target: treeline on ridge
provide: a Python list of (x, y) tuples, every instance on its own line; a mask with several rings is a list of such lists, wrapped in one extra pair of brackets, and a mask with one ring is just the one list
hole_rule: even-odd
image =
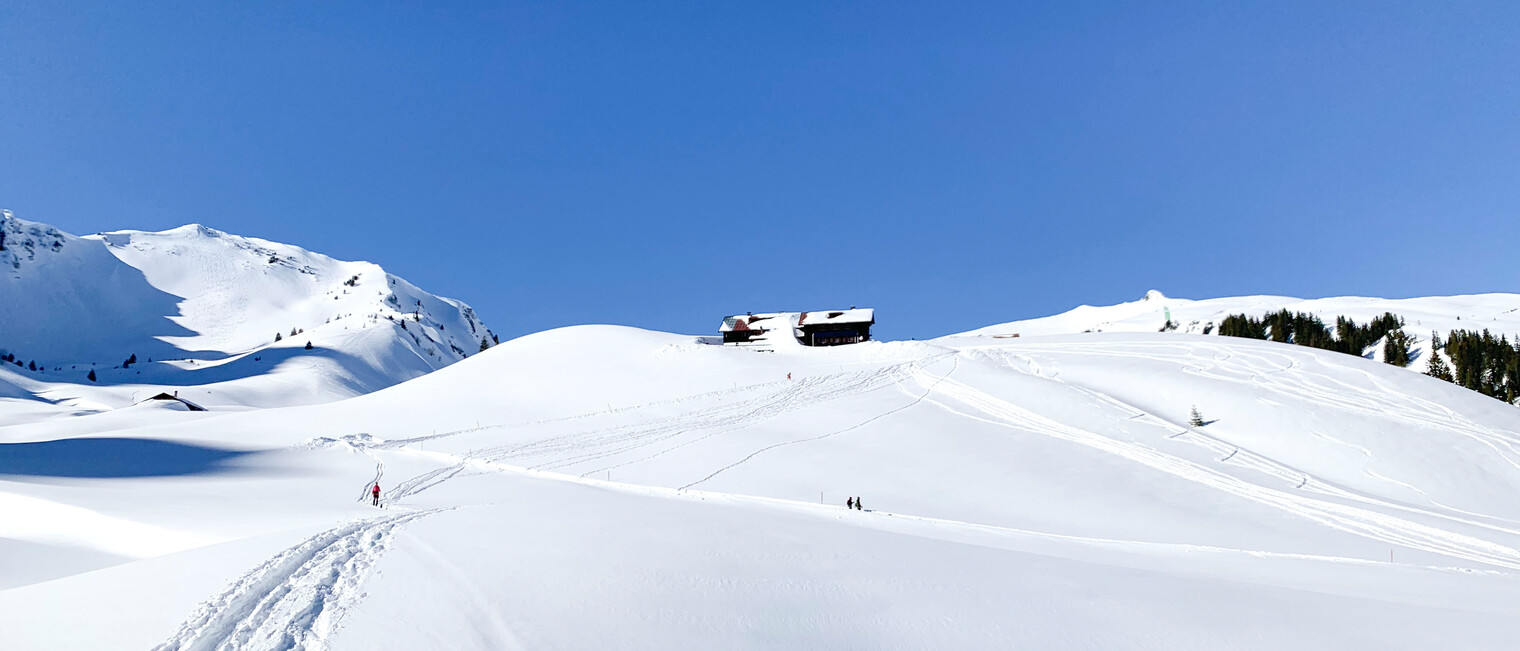
[(1294, 312), (1285, 309), (1257, 319), (1243, 314), (1228, 315), (1219, 325), (1219, 334), (1223, 335), (1289, 343), (1361, 356), (1369, 346), (1385, 338), (1384, 360), (1392, 365), (1405, 366), (1409, 364), (1411, 339), (1402, 330), (1404, 323), (1402, 318), (1387, 312), (1364, 325), (1345, 317), (1337, 317), (1333, 330), (1314, 314)]
[[(1409, 366), (1414, 339), (1403, 331), (1405, 319), (1387, 312), (1364, 325), (1344, 316), (1337, 317), (1333, 328), (1313, 314), (1289, 311), (1285, 309), (1256, 318), (1243, 314), (1230, 314), (1220, 322), (1217, 331), (1221, 335), (1289, 343), (1360, 356), (1371, 346), (1382, 340), (1384, 362), (1398, 366)], [(1520, 339), (1513, 344), (1503, 335), (1496, 337), (1488, 331), (1451, 331), (1444, 343), (1436, 332), (1431, 335), (1432, 354), (1425, 373), (1512, 404), (1520, 397)], [(1451, 361), (1449, 365), (1439, 352), (1444, 349)]]

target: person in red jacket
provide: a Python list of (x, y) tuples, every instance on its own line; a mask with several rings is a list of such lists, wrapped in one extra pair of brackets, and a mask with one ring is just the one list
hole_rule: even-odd
[(380, 496), (381, 490), (377, 482), (373, 487), (371, 492), (373, 497), (373, 505), (379, 506)]

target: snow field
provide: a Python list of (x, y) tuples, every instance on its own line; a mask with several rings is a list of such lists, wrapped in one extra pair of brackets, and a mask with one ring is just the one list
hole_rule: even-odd
[[(765, 353), (696, 344), (692, 338), (616, 327), (578, 327), (521, 338), (411, 382), (330, 404), (209, 415), (146, 410), (47, 420), (5, 428), (7, 438), (38, 441), (85, 434), (254, 450), (229, 466), (167, 476), (75, 479), (5, 476), (0, 490), (225, 542), (78, 574), (0, 591), (0, 612), (26, 630), (17, 648), (589, 648), (1155, 648), (1513, 648), (1519, 640), (1510, 617), (1520, 600), (1520, 515), (1511, 496), (1520, 474), (1512, 456), (1520, 424), (1513, 407), (1401, 369), (1352, 356), (1262, 342), (1171, 333), (952, 338)], [(169, 599), (164, 585), (141, 588), (145, 624), (107, 628), (47, 608), (72, 594), (107, 590), (126, 575), (171, 567), (204, 567), (197, 600)], [(378, 477), (388, 508), (364, 506), (364, 491)], [(1213, 423), (1195, 430), (1185, 423), (1195, 403)], [(859, 495), (870, 512), (843, 511), (844, 497)], [(71, 627), (67, 640), (48, 636), (46, 626)]]

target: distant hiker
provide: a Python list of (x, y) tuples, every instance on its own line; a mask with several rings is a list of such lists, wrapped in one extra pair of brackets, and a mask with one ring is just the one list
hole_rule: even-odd
[(854, 498), (850, 496), (847, 500), (847, 509), (854, 509)]
[(372, 504), (379, 507), (380, 499), (380, 494), (381, 490), (377, 481), (373, 487), (371, 492), (373, 499)]
[(856, 510), (863, 510), (862, 502), (860, 497), (856, 497), (854, 501), (854, 506)]
[(792, 379), (792, 374), (789, 372), (787, 375), (787, 379), (790, 380)]

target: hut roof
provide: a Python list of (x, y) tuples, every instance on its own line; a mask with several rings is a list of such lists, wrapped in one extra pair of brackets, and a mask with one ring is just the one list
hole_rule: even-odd
[(192, 411), (208, 411), (205, 408), (189, 400), (165, 392), (153, 396), (144, 401), (151, 400), (172, 401), (176, 401), (185, 405)]

